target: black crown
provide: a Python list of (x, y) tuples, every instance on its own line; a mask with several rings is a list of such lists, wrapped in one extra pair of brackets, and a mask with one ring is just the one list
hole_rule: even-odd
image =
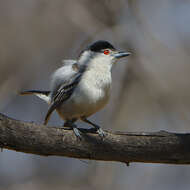
[(95, 52), (99, 52), (104, 49), (109, 49), (114, 50), (116, 49), (112, 46), (114, 45), (112, 45), (108, 42), (106, 41), (101, 40), (94, 42), (94, 43), (89, 46), (88, 46), (87, 50), (90, 50)]

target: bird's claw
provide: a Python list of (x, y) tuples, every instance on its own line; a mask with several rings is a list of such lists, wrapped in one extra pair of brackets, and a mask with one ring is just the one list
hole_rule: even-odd
[(101, 138), (104, 138), (105, 136), (105, 132), (100, 128), (96, 130), (98, 131), (97, 132)]
[(77, 127), (73, 127), (73, 131), (75, 135), (77, 138), (77, 139), (81, 140), (82, 138), (81, 134), (78, 128)]
[[(78, 138), (77, 139), (81, 140), (82, 139), (81, 132), (80, 131), (74, 123), (67, 121), (68, 122), (64, 123), (63, 127), (67, 127), (65, 128), (73, 130), (74, 135)], [(68, 127), (70, 128), (67, 128)]]

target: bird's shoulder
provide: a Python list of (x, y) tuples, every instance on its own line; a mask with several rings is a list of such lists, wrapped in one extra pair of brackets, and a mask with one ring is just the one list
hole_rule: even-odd
[(62, 60), (61, 59), (62, 66), (69, 66), (75, 64), (77, 64), (77, 60), (68, 59), (64, 60), (66, 59)]
[(78, 73), (79, 67), (78, 69), (78, 64), (76, 60), (62, 60), (63, 65), (53, 72), (52, 76), (51, 77), (51, 84), (50, 88), (52, 89), (55, 86), (59, 86), (60, 83), (64, 83), (68, 81), (68, 80)]
[(63, 60), (63, 65), (55, 71), (52, 75), (51, 79), (51, 83), (50, 88), (52, 93), (50, 94), (54, 96), (60, 89), (63, 90), (65, 86), (71, 85), (72, 87), (72, 83), (76, 83), (76, 81), (78, 81), (82, 73), (78, 63), (77, 60)]

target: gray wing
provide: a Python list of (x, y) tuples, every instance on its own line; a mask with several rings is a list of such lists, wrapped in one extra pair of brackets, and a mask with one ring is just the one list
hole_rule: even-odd
[(82, 74), (79, 69), (75, 69), (77, 68), (77, 63), (76, 61), (69, 64), (64, 65), (60, 68), (53, 74), (52, 80), (51, 103), (45, 118), (44, 124), (46, 125), (53, 111), (58, 107), (71, 96), (75, 88), (79, 82)]
[(63, 60), (62, 63), (63, 63), (62, 67), (61, 67), (54, 72), (51, 78), (51, 84), (50, 86), (51, 92), (50, 96), (52, 100), (57, 91), (60, 87), (62, 85), (65, 83), (69, 83), (67, 82), (71, 80), (70, 79), (74, 77), (78, 72), (78, 70), (72, 69), (77, 65), (77, 61), (75, 60)]

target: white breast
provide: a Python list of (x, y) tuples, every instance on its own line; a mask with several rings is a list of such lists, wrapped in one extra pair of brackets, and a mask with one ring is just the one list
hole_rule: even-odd
[(111, 66), (107, 65), (103, 65), (97, 64), (98, 65), (93, 65), (87, 68), (87, 69), (83, 74), (81, 80), (71, 96), (63, 105), (59, 113), (62, 113), (62, 117), (67, 118), (72, 118), (74, 117), (79, 118), (83, 116), (87, 117), (95, 113), (101, 109), (106, 105), (108, 101), (110, 96), (111, 80)]

